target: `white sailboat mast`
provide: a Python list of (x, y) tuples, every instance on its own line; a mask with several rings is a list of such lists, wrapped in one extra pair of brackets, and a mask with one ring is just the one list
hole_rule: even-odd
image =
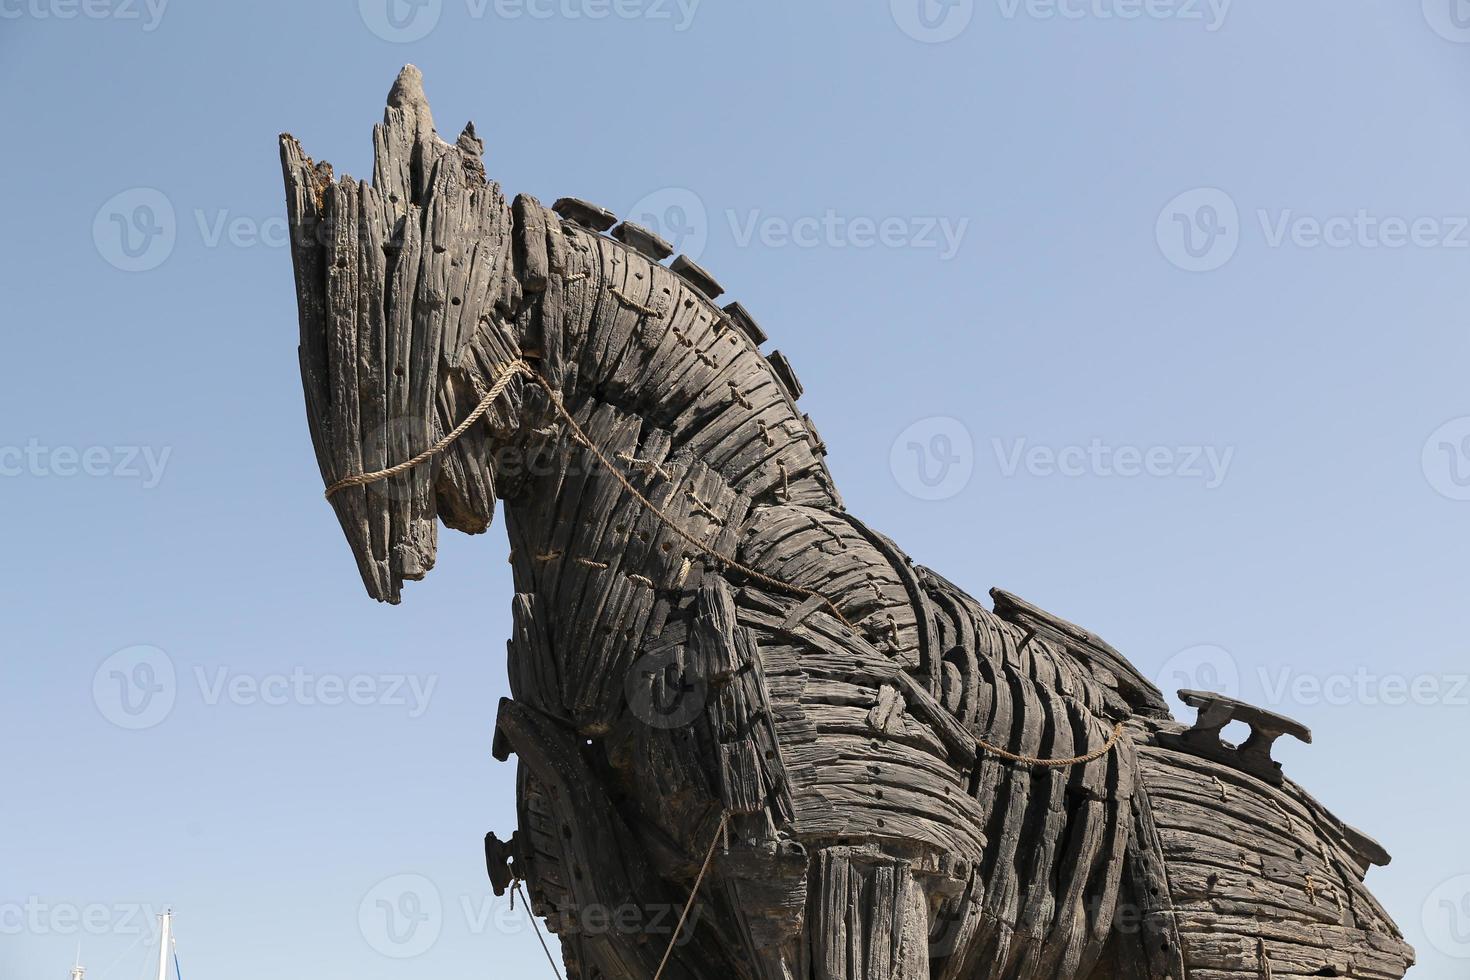
[(160, 917), (161, 921), (160, 938), (160, 953), (158, 967), (157, 980), (167, 980), (169, 953), (172, 942), (171, 928), (172, 918), (172, 912), (169, 908)]

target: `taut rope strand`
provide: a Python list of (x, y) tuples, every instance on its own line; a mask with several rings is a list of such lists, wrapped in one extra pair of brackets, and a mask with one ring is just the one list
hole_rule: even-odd
[(722, 814), (720, 824), (712, 839), (699, 874), (692, 888), (690, 896), (683, 909), (680, 918), (653, 979), (660, 980), (685, 924), (688, 915), (695, 901), (708, 870), (716, 848), (724, 836), (728, 825), (729, 811)]
[[(575, 440), (595, 456), (622, 487), (653, 514), (666, 527), (695, 548), (702, 556), (710, 558), (763, 584), (807, 599), (817, 599), (846, 627), (854, 629), (832, 600), (818, 592), (770, 576), (708, 546), (678, 524), (670, 515), (637, 489), (579, 425), (550, 383), (524, 360), (519, 358), (508, 364), (476, 407), (463, 422), (428, 449), (408, 460), (383, 470), (346, 477), (327, 488), (325, 495), (328, 499), (345, 487), (366, 485), (386, 479), (415, 467), (443, 452), (470, 428), (502, 394), (516, 375), (523, 374), (545, 391), (554, 409), (567, 425)], [(1051, 760), (1019, 755), (981, 740), (977, 745), (994, 756), (1014, 762), (1046, 767), (1059, 768), (1091, 762), (1109, 753), (1121, 738), (1124, 726), (1120, 721), (1103, 747), (1089, 754), (1069, 759)], [(557, 555), (537, 556), (538, 560), (549, 560)], [(782, 464), (783, 479), (787, 475)]]
[(777, 579), (712, 549), (680, 526), (662, 509), (634, 487), (631, 483), (585, 433), (551, 386), (539, 373), (529, 370), (529, 377), (546, 391), (552, 404), (571, 430), (573, 437), (597, 458), (626, 491), (646, 507), (669, 529), (697, 549), (701, 554), (766, 585), (806, 598), (819, 598), (838, 620), (850, 629), (854, 628), (831, 600), (815, 591)]
[(383, 470), (348, 476), (326, 488), (325, 497), (329, 499), (342, 489), (354, 486), (363, 486), (383, 480), (414, 468), (445, 451), (478, 421), (503, 392), (515, 375), (521, 373), (534, 374), (525, 360), (517, 359), (509, 364), (474, 410), (453, 430), (427, 449), (410, 459)]
[[(540, 943), (557, 980), (561, 980), (561, 975), (547, 944), (541, 932), (537, 917), (527, 895), (522, 890), (519, 878), (513, 880), (514, 891), (520, 893), (528, 915), (532, 922), (538, 939)], [(514, 893), (511, 900), (514, 904)]]

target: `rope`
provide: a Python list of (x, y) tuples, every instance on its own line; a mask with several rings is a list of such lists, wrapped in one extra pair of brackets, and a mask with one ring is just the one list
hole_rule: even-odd
[(627, 453), (618, 453), (617, 458), (631, 466), (644, 469), (646, 471), (656, 473), (664, 479), (672, 481), (673, 477), (662, 465), (655, 461), (642, 459)]
[(1002, 748), (993, 745), (983, 740), (978, 741), (979, 747), (1000, 758), (1014, 762), (1050, 768), (1060, 768), (1089, 763), (1105, 756), (1114, 748), (1122, 736), (1124, 724), (1120, 721), (1115, 726), (1107, 742), (1100, 748), (1086, 755), (1065, 759), (1046, 759), (1035, 757), (1018, 755)]
[[(818, 592), (768, 575), (710, 547), (679, 525), (667, 512), (638, 490), (583, 430), (549, 382), (523, 359), (516, 359), (507, 366), (469, 416), (433, 446), (409, 460), (383, 470), (346, 477), (327, 488), (325, 494), (328, 499), (345, 487), (368, 485), (409, 470), (442, 453), (478, 420), (500, 396), (517, 374), (523, 374), (545, 391), (554, 409), (567, 425), (574, 439), (595, 456), (625, 491), (650, 511), (668, 529), (695, 548), (700, 554), (767, 586), (808, 599), (818, 599), (846, 628), (855, 629), (832, 600)], [(1110, 753), (1121, 738), (1124, 726), (1120, 721), (1103, 747), (1089, 754), (1068, 759), (1052, 760), (1019, 755), (979, 739), (978, 746), (996, 757), (1014, 762), (1052, 768), (1060, 768), (1092, 762)], [(789, 485), (784, 465), (779, 463), (785, 491), (789, 496)], [(687, 573), (687, 566), (680, 576), (680, 588)]]
[(639, 303), (614, 286), (608, 290), (613, 296), (625, 305), (644, 316), (652, 317), (663, 315), (659, 309)]
[(528, 898), (521, 889), (520, 879), (513, 879), (513, 902), (515, 892), (520, 892), (528, 916), (532, 922), (538, 939), (550, 965), (554, 975), (561, 980), (561, 975), (549, 948), (541, 932), (537, 916), (532, 907)]
[(624, 489), (650, 511), (670, 530), (698, 550), (701, 555), (712, 559), (765, 585), (806, 598), (819, 599), (845, 627), (854, 628), (831, 600), (813, 590), (772, 577), (711, 548), (678, 525), (670, 515), (637, 489), (631, 483), (583, 430), (562, 402), (560, 396), (542, 376), (528, 368), (528, 376), (545, 390), (554, 408), (566, 423), (574, 438), (598, 459)]
[(345, 477), (328, 487), (325, 492), (325, 497), (330, 500), (337, 492), (352, 486), (364, 486), (387, 479), (412, 469), (437, 456), (448, 448), (484, 415), (518, 373), (534, 374), (525, 360), (517, 359), (508, 365), (476, 407), (457, 427), (429, 448), (410, 459), (382, 470)]
[(696, 549), (702, 556), (710, 558), (763, 584), (805, 598), (819, 598), (843, 625), (851, 629), (852, 625), (831, 600), (812, 590), (777, 579), (711, 548), (684, 529), (664, 510), (635, 488), (619, 469), (582, 429), (549, 382), (524, 360), (518, 358), (509, 364), (467, 418), (432, 446), (410, 459), (382, 470), (345, 477), (327, 488), (324, 495), (329, 499), (340, 490), (353, 486), (363, 486), (383, 480), (407, 471), (441, 454), (479, 420), (504, 391), (516, 375), (523, 374), (544, 390), (557, 413), (567, 424), (575, 439), (596, 457), (623, 488), (656, 516), (661, 523)]
[(717, 846), (723, 838), (727, 828), (729, 817), (729, 811), (722, 814), (720, 824), (712, 838), (702, 866), (672, 936), (657, 970), (652, 980), (660, 980), (673, 951), (708, 870)]

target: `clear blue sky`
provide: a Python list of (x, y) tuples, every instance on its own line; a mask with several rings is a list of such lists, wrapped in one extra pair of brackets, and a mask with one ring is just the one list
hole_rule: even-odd
[[(1091, 0), (804, 2), (764, 0), (393, 0), (278, 1), (0, 0), (4, 299), (0, 448), (5, 634), (0, 696), (0, 979), (63, 978), (80, 937), (91, 980), (136, 978), (138, 907), (175, 905), (185, 975), (213, 980), (540, 976), (545, 963), (525, 920), (487, 903), (478, 838), (513, 829), (513, 771), (489, 756), (511, 601), (504, 535), (445, 536), (438, 570), (394, 609), (367, 600), (321, 489), (303, 419), (275, 134), (288, 129), (341, 173), (370, 174), (370, 131), (400, 65), (421, 65), (442, 133), (476, 120), (492, 174), (511, 192), (579, 196), (660, 221), (752, 310), (799, 371), (849, 508), (976, 595), (997, 584), (1093, 629), (1170, 687), (1215, 681), (1311, 725), (1316, 744), (1281, 746), (1288, 772), (1397, 856), (1370, 883), (1420, 950), (1423, 980), (1465, 977), (1470, 945), (1470, 846), (1464, 832), (1470, 655), (1470, 421), (1470, 127), (1470, 19), (1445, 0), (1242, 2)], [(386, 931), (380, 898), (405, 915), (415, 894), (427, 932)]]

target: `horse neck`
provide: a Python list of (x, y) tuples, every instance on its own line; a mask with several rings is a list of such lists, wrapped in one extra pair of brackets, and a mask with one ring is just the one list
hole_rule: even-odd
[(621, 428), (637, 427), (639, 446), (657, 443), (662, 456), (698, 461), (732, 492), (748, 498), (756, 506), (791, 502), (836, 511), (841, 505), (823, 458), (826, 451), (806, 416), (798, 409), (791, 386), (732, 317), (679, 275), (626, 245), (545, 213), (548, 242), (546, 287), (529, 293), (521, 331), (528, 353), (539, 354), (541, 370), (575, 416), (588, 421), (601, 411)]
[[(932, 647), (912, 601), (918, 585), (898, 550), (843, 512), (815, 431), (795, 405), (789, 371), (774, 366), (732, 317), (671, 271), (621, 244), (574, 226), (559, 226), (556, 257), (547, 256), (545, 288), (531, 291), (518, 319), (525, 355), (534, 362), (601, 458), (578, 446), (570, 425), (545, 403), (525, 427), (534, 470), (504, 496), (519, 607), (526, 624), (542, 609), (544, 626), (524, 627), (525, 637), (550, 649), (555, 673), (513, 670), (514, 685), (587, 732), (601, 730), (617, 710), (606, 694), (607, 677), (625, 677), (627, 664), (607, 662), (644, 643), (677, 643), (677, 630), (660, 640), (671, 608), (698, 581), (698, 568), (729, 568), (731, 559), (783, 585), (775, 590), (787, 602), (793, 594), (828, 599), (875, 644), (912, 670), (933, 671), (923, 652)], [(529, 655), (512, 661), (531, 665), (549, 659)], [(817, 551), (842, 560), (807, 561)]]

